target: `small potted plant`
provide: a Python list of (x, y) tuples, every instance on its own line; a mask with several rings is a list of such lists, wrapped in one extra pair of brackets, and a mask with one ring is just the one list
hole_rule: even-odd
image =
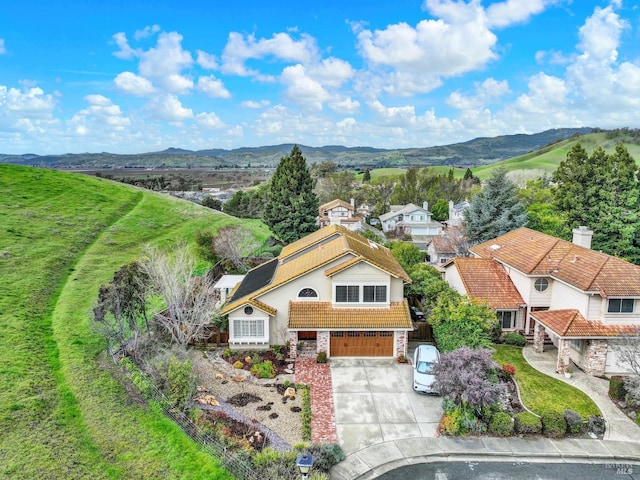
[(567, 367), (564, 371), (564, 374), (565, 378), (571, 378), (573, 373), (573, 369), (571, 367)]

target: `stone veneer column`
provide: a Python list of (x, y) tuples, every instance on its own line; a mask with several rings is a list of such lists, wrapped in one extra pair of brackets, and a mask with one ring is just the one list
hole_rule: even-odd
[(408, 331), (395, 331), (395, 343), (397, 355), (396, 356), (404, 355), (406, 359), (408, 344)]
[(543, 325), (539, 322), (535, 321), (533, 341), (533, 348), (536, 353), (543, 353), (544, 349), (544, 345), (545, 329)]
[(582, 366), (585, 373), (595, 376), (603, 376), (605, 372), (607, 349), (608, 351), (608, 341), (600, 339), (587, 340), (587, 343), (583, 356), (583, 364)]
[(569, 340), (564, 339), (560, 338), (558, 342), (558, 352), (556, 370), (557, 372), (562, 373), (570, 366), (570, 348), (571, 348)]
[(290, 351), (289, 356), (293, 359), (297, 358), (297, 352), (298, 332), (296, 331), (290, 330), (289, 333), (289, 341), (290, 347), (289, 345)]
[(324, 351), (329, 357), (329, 331), (317, 331), (317, 353)]

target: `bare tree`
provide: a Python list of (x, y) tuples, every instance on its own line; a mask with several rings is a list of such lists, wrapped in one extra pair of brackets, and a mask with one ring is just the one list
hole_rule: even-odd
[(218, 230), (212, 241), (212, 248), (214, 253), (219, 257), (228, 260), (236, 269), (241, 270), (245, 267), (244, 258), (252, 253), (259, 245), (254, 236), (248, 230), (238, 226), (228, 226)]
[(634, 403), (640, 404), (640, 330), (638, 330), (635, 335), (627, 335), (623, 336), (612, 343), (612, 348), (617, 354), (618, 363), (628, 367), (632, 373), (628, 378), (626, 378), (624, 384), (626, 392)]
[(147, 247), (147, 259), (142, 263), (143, 269), (148, 276), (155, 291), (162, 296), (167, 307), (154, 315), (161, 328), (171, 336), (172, 341), (181, 345), (204, 340), (208, 333), (206, 327), (212, 324), (219, 314), (215, 306), (214, 285), (212, 279), (205, 275), (200, 277), (195, 275), (196, 262), (185, 244), (178, 246), (170, 255), (163, 253), (152, 247)]

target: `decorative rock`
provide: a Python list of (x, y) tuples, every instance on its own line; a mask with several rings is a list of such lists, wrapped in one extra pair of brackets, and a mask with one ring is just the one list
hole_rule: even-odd
[(240, 383), (245, 381), (245, 378), (241, 376), (235, 376), (231, 379), (235, 382), (238, 383)]
[(285, 369), (284, 372), (287, 374), (292, 374), (294, 373), (293, 370), (289, 369)]
[(224, 377), (222, 373), (217, 373), (215, 376), (216, 379), (223, 379)]
[(250, 364), (252, 360), (252, 357), (251, 356), (247, 356), (244, 358), (245, 362), (246, 363)]
[(196, 386), (197, 392), (208, 392), (208, 391), (207, 387), (200, 385)]
[(288, 370), (292, 370), (294, 366), (294, 364), (292, 363), (288, 364), (287, 363), (287, 368)]
[(296, 392), (295, 388), (291, 387), (288, 387), (284, 393), (283, 396), (286, 397), (295, 397), (296, 393)]

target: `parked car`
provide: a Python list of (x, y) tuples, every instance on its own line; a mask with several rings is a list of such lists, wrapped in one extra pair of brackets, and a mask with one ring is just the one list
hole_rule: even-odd
[(440, 355), (436, 347), (432, 345), (422, 344), (417, 347), (414, 353), (413, 366), (414, 370), (413, 375), (413, 385), (414, 391), (423, 393), (434, 394), (438, 393), (434, 388), (435, 377), (433, 371), (435, 364), (439, 362)]
[(414, 306), (410, 306), (410, 310), (412, 321), (417, 322), (423, 322), (425, 321), (425, 317), (424, 312), (423, 312), (418, 308)]

